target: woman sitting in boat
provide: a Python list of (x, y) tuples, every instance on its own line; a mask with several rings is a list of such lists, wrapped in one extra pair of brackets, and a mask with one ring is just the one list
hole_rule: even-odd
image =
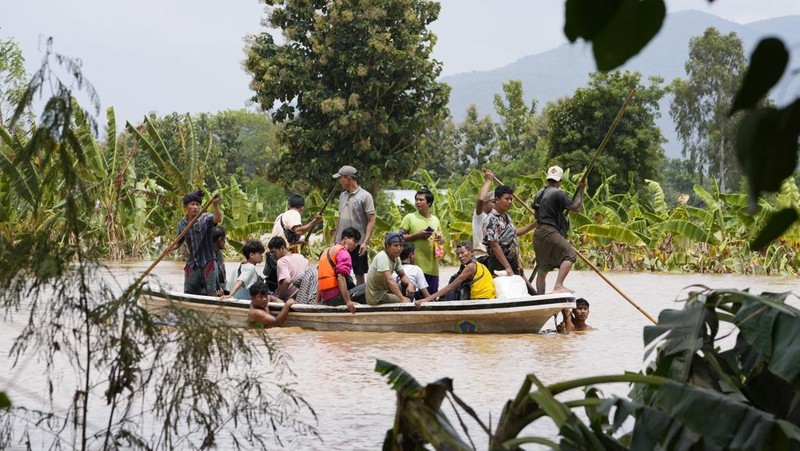
[(470, 243), (464, 241), (457, 244), (456, 254), (462, 264), (456, 274), (452, 277), (447, 285), (429, 296), (415, 302), (418, 308), (424, 303), (443, 296), (448, 295), (445, 300), (491, 299), (496, 297), (495, 287), (490, 273), (486, 266), (476, 260)]

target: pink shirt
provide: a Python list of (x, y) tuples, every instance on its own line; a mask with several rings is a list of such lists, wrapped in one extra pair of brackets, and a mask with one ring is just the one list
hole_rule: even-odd
[[(337, 274), (341, 274), (346, 276), (350, 275), (352, 268), (352, 260), (349, 253), (346, 249), (340, 249), (335, 255), (336, 264), (333, 271)], [(326, 290), (321, 290), (321, 300), (326, 301), (340, 295), (341, 293), (337, 285), (336, 287)]]
[(285, 279), (289, 279), (289, 284), (285, 291), (279, 288), (274, 295), (283, 300), (294, 298), (299, 289), (290, 282), (295, 280), (304, 274), (309, 266), (308, 260), (302, 254), (292, 254), (279, 259), (277, 263), (277, 278), (279, 283)]

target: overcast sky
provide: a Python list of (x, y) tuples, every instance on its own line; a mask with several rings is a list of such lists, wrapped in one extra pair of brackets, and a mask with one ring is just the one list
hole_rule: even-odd
[[(255, 0), (139, 0), (135, 2), (120, 2), (112, 0), (4, 0), (0, 20), (0, 38), (12, 37), (20, 43), (30, 72), (39, 66), (44, 39), (53, 36), (55, 51), (82, 59), (85, 75), (97, 89), (104, 107), (115, 106), (119, 127), (127, 120), (138, 123), (149, 110), (161, 113), (209, 112), (246, 107), (249, 96), (248, 76), (242, 69), (244, 36), (260, 32), (264, 6)], [(444, 75), (501, 67), (527, 55), (543, 52), (563, 43), (564, 0), (441, 0), (442, 8), (439, 20), (431, 25), (439, 40), (433, 56), (444, 63)], [(800, 0), (717, 0), (711, 4), (704, 0), (667, 0), (668, 13), (688, 9), (702, 10), (735, 22), (746, 23), (779, 16), (800, 14)]]

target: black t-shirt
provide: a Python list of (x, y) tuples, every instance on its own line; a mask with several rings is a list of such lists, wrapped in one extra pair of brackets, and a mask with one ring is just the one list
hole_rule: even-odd
[(568, 206), (572, 204), (573, 200), (561, 189), (550, 186), (544, 188), (537, 193), (536, 200), (534, 207), (537, 211), (537, 220), (540, 225), (549, 225), (559, 230), (562, 234), (566, 233), (566, 223), (563, 211)]

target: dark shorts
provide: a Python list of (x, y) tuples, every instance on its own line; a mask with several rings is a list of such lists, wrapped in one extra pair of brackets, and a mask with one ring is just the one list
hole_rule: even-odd
[(567, 239), (563, 237), (557, 229), (548, 225), (540, 225), (534, 233), (534, 250), (536, 255), (537, 273), (544, 274), (560, 266), (565, 260), (569, 260), (573, 262), (577, 261), (577, 254)]
[[(348, 290), (351, 300), (356, 303), (362, 304), (366, 304), (365, 294), (366, 284), (362, 284), (354, 287)], [(332, 306), (337, 306), (346, 304), (341, 294), (322, 302), (323, 305)]]
[(184, 293), (202, 295), (213, 295), (218, 288), (218, 270), (216, 261), (210, 261), (203, 267), (191, 267), (187, 264), (184, 268), (185, 276), (184, 289)]
[(427, 274), (424, 274), (425, 279), (428, 284), (428, 290), (430, 294), (433, 294), (439, 290), (439, 276), (435, 276)]
[[(487, 258), (484, 264), (490, 271), (492, 277), (496, 277), (494, 271), (504, 271), (505, 269), (501, 263), (492, 255)], [(513, 271), (515, 275), (520, 275), (519, 263), (517, 259), (509, 259), (507, 255), (506, 258)]]
[(369, 268), (369, 263), (367, 257), (368, 253), (366, 253), (362, 256), (358, 256), (358, 245), (355, 250), (349, 253), (351, 257), (353, 273), (357, 275), (362, 275), (367, 273)]

